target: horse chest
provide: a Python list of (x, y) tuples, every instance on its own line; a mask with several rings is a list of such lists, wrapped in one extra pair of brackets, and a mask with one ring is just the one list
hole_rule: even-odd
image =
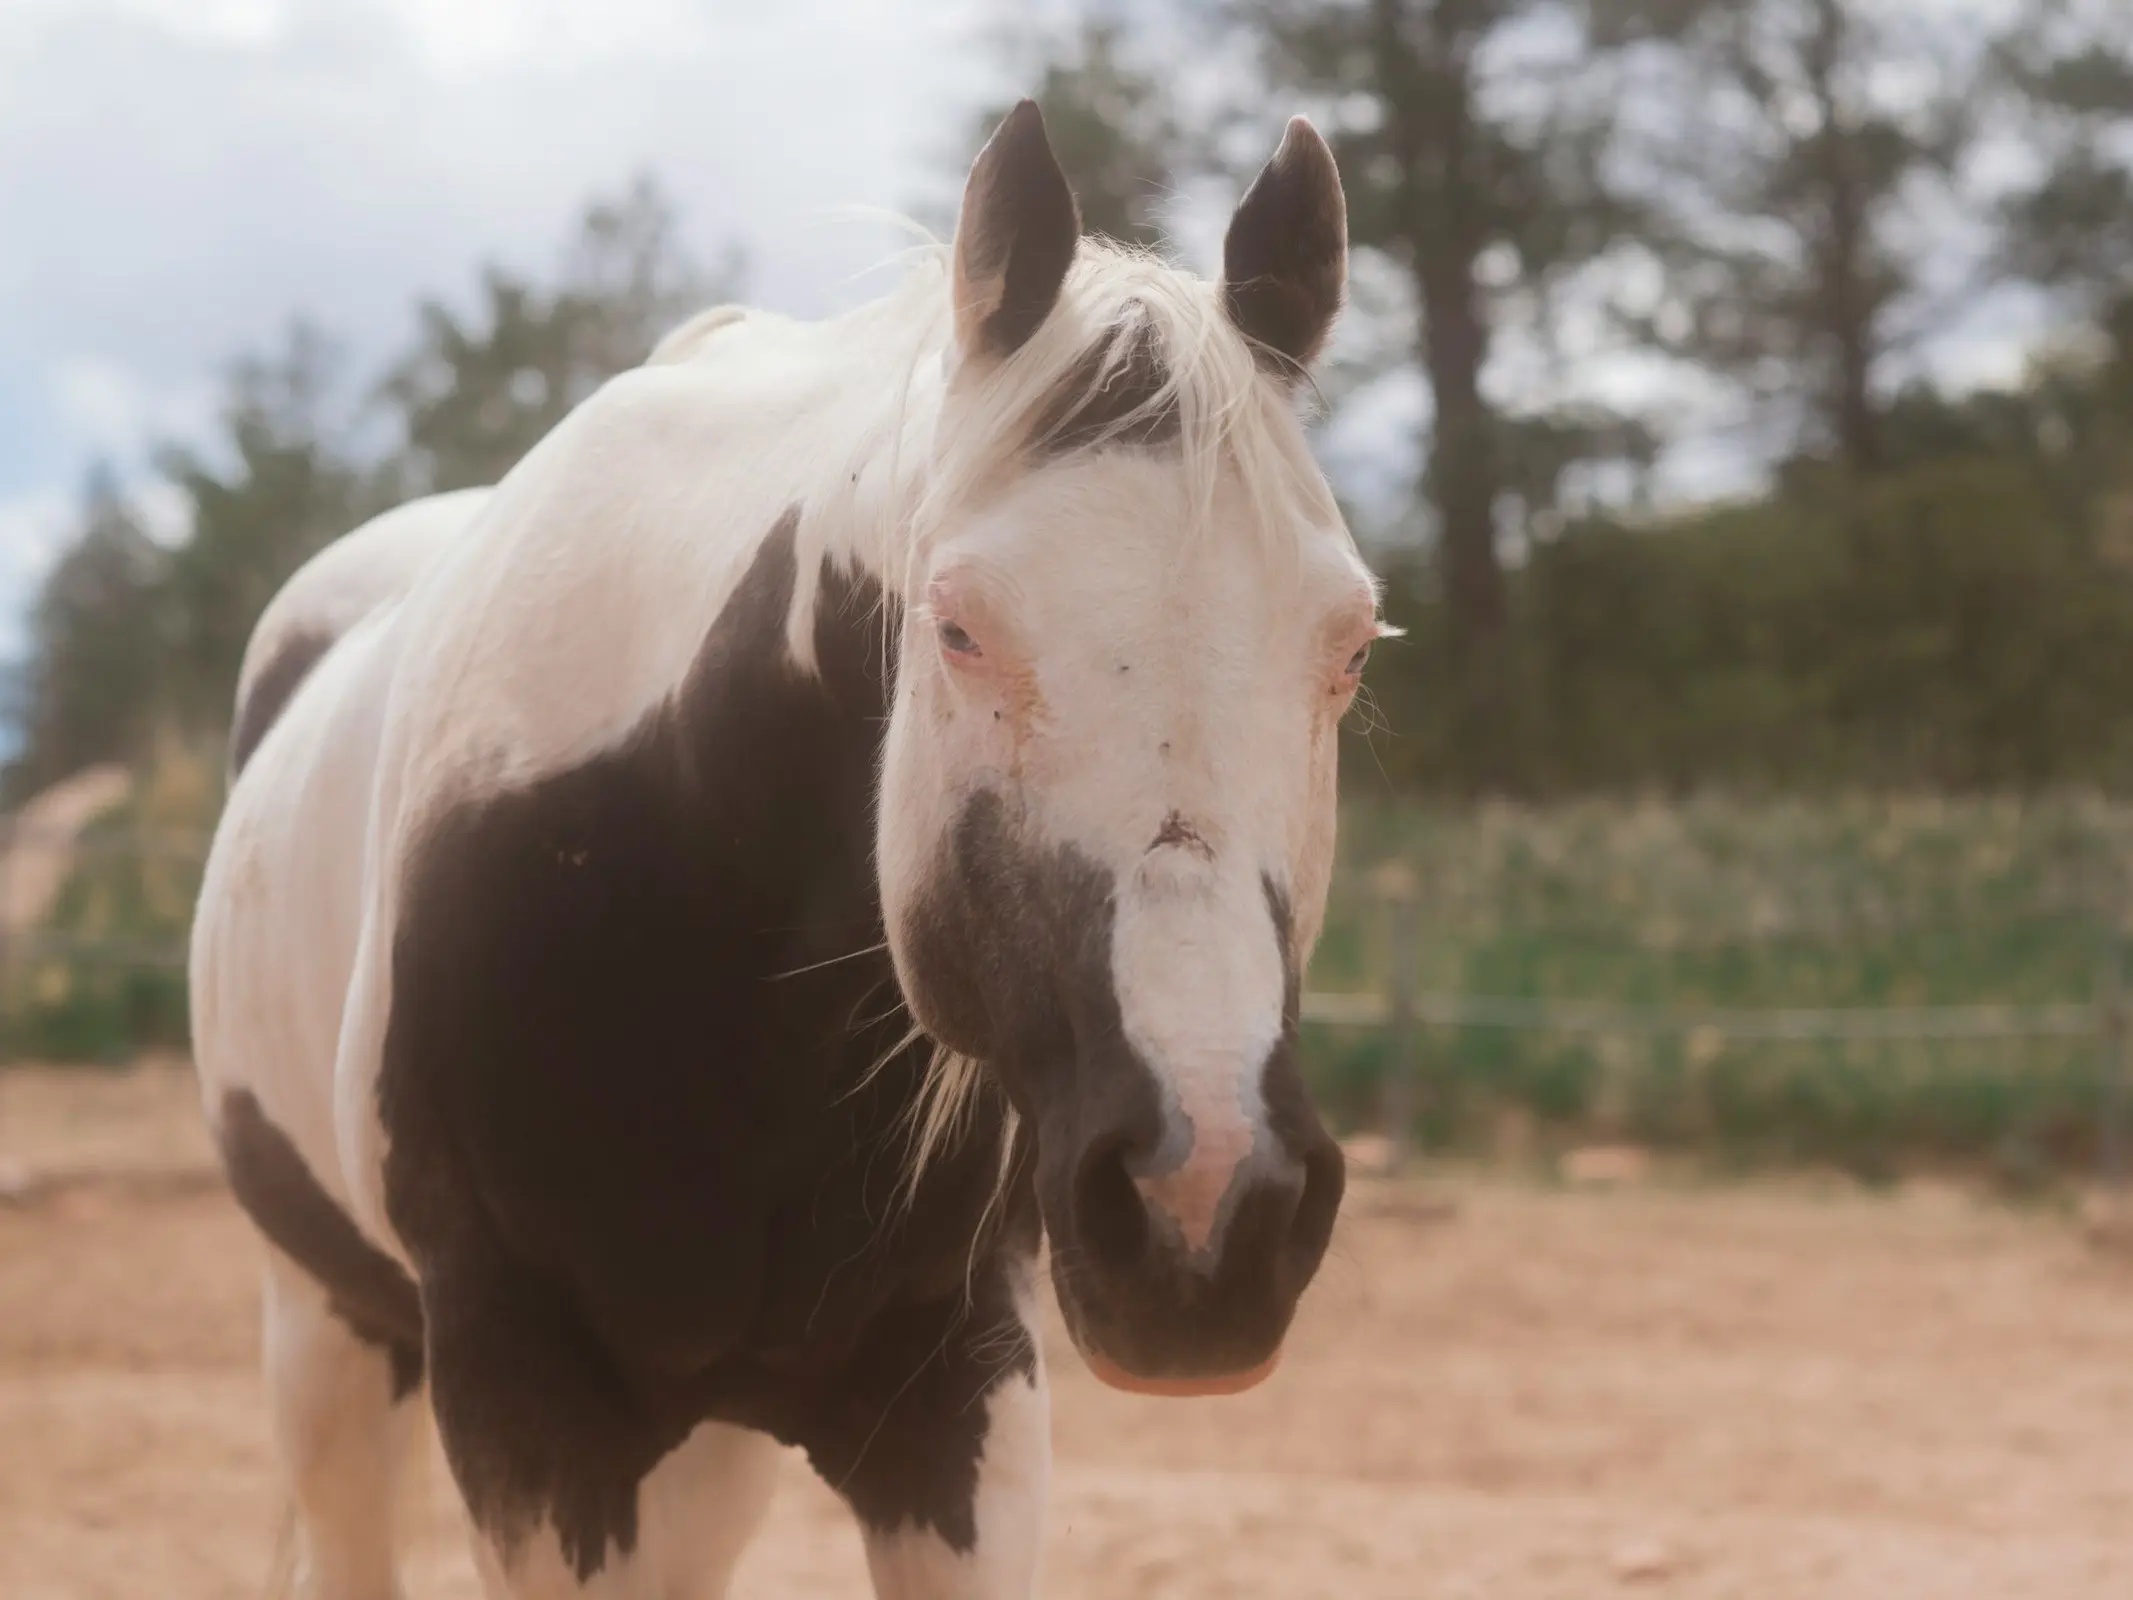
[[(398, 950), (383, 1099), (393, 1160), (414, 1168), (387, 1189), (425, 1181), (450, 1187), (400, 1225), (418, 1251), (422, 1235), (486, 1225), (512, 1257), (570, 1284), (614, 1338), (690, 1354), (755, 1340), (854, 1259), (872, 1259), (901, 1166), (898, 1121), (924, 1067), (918, 1050), (897, 1051), (903, 1025), (893, 974), (880, 954), (854, 955), (876, 941), (870, 899), (848, 891), (854, 867), (819, 854), (790, 884), (765, 882), (765, 860), (684, 827), (636, 794), (589, 795), (567, 782), (561, 792), (490, 803), (431, 841), (429, 888), (412, 908)], [(866, 1090), (853, 1091), (884, 1057), (890, 1063)]]

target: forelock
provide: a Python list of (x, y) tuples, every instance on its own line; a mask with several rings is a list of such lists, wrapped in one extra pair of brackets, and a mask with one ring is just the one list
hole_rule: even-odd
[(1100, 334), (1066, 373), (1036, 415), (1029, 443), (1039, 457), (1057, 457), (1107, 445), (1149, 448), (1179, 445), (1182, 435), (1182, 419), (1173, 368), (1157, 329), (1144, 306), (1134, 302), (1119, 323)]
[(1304, 440), (1291, 391), (1267, 373), (1250, 344), (1225, 314), (1218, 287), (1141, 252), (1086, 238), (1056, 306), (1034, 336), (1008, 358), (963, 375), (943, 411), (927, 484), (911, 531), (916, 555), (957, 511), (1016, 473), (1065, 455), (1109, 448), (1159, 449), (1171, 454), (1185, 478), (1194, 530), (1213, 525), (1218, 486), (1226, 479), (1240, 487), (1266, 557), (1294, 556), (1304, 528), (1340, 525), (1338, 507)]

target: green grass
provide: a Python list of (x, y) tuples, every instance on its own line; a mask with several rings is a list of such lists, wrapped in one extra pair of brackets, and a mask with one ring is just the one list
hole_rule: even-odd
[[(1344, 818), (1341, 868), (1311, 983), (1316, 990), (1383, 990), (1389, 975), (1385, 917), (1368, 879), (1387, 860), (1407, 865), (1419, 889), (1413, 957), (1416, 988), (1440, 994), (1696, 1009), (2082, 1003), (2092, 1000), (2107, 928), (2122, 933), (2133, 869), (2133, 805), (2063, 797), (2035, 802), (1893, 801), (1563, 805), (1542, 810), (1353, 808)], [(1624, 1138), (1728, 1166), (1822, 1163), (1877, 1179), (1926, 1163), (1990, 1172), (2014, 1187), (2037, 1187), (2096, 1160), (2104, 1060), (2093, 1040), (1740, 1043), (1712, 1036), (1624, 1038), (1430, 1027), (1416, 1036), (1416, 1136), (1431, 1150), (1543, 1160), (1574, 1142)], [(83, 953), (34, 962), (19, 977), (5, 1014), (5, 1046), (17, 1056), (100, 1061), (185, 1043), (183, 973), (102, 958), (99, 948), (181, 950), (199, 865), (182, 852), (131, 853), (124, 842), (144, 830), (203, 830), (218, 796), (211, 766), (166, 759), (128, 804), (97, 822), (51, 920)], [(1311, 1028), (1306, 1065), (1336, 1122), (1374, 1126), (1392, 1049), (1382, 1032)]]
[(39, 949), (16, 969), (0, 1014), (0, 1045), (12, 1059), (114, 1063), (154, 1050), (183, 1050), (190, 1040), (185, 977), (182, 960), (214, 810), (220, 799), (219, 771), (210, 758), (170, 749), (139, 777), (130, 796), (86, 826), (75, 844), (75, 860), (46, 917)]
[[(2121, 923), (2133, 848), (2133, 808), (2071, 797), (2031, 803), (1920, 801), (1656, 805), (1585, 803), (1541, 810), (1357, 811), (1345, 819), (1342, 870), (1311, 986), (1322, 990), (1384, 989), (1390, 956), (1385, 911), (1370, 893), (1370, 868), (1390, 859), (1407, 864), (1419, 888), (1413, 979), (1422, 992), (1667, 1008), (1795, 1008), (2078, 1003), (2093, 999), (2107, 930)], [(1925, 1161), (1981, 1166), (2021, 1185), (2094, 1160), (2104, 1058), (2094, 1041), (1733, 1042), (1713, 1036), (1626, 1038), (1425, 1027), (1417, 1039), (1418, 1122), (1413, 1132), (1427, 1147), (1468, 1151), (1618, 1137), (1734, 1163), (1833, 1163), (1873, 1178)], [(1358, 1030), (1311, 1029), (1308, 1059), (1322, 1095), (1344, 1122), (1373, 1122), (1391, 1051), (1386, 1037)]]

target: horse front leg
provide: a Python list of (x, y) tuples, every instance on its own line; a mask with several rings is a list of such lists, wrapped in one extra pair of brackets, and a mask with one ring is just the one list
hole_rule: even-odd
[(874, 1589), (880, 1600), (1024, 1600), (1035, 1593), (1050, 1472), (1049, 1395), (1024, 1263), (1001, 1263), (973, 1285), (969, 1298), (885, 1319), (868, 1351), (819, 1409), (802, 1442), (821, 1475), (849, 1504), (862, 1529)]
[(868, 1561), (876, 1594), (883, 1600), (1021, 1600), (1036, 1593), (1050, 1468), (1049, 1396), (1040, 1353), (1034, 1353), (1029, 1372), (1002, 1377), (984, 1399), (984, 1436), (968, 1490), (969, 1518), (930, 1522), (914, 1517), (872, 1522), (861, 1516)]

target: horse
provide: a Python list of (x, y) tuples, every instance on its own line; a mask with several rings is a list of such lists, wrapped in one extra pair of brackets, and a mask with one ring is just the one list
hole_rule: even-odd
[(699, 315), (579, 406), (492, 487), (410, 503), (329, 545), (275, 595), (247, 646), (234, 709), (230, 788), (203, 877), (189, 971), (201, 1099), (233, 1194), (265, 1246), (263, 1369), (294, 1518), (297, 1585), (313, 1600), (397, 1595), (396, 1508), (411, 1428), (432, 1420), (490, 1597), (718, 1597), (767, 1505), (782, 1449), (796, 1447), (851, 1508), (880, 1597), (985, 1600), (1034, 1591), (1051, 1455), (1039, 1288), (1047, 1273), (1071, 1342), (1105, 1382), (1159, 1396), (1234, 1393), (1266, 1378), (1332, 1234), (1345, 1175), (1297, 1068), (1298, 995), (1333, 870), (1337, 731), (1381, 626), (1378, 589), (1307, 446), (1308, 377), (1346, 292), (1346, 207), (1331, 150), (1300, 117), (1237, 205), (1216, 282), (1082, 234), (1076, 202), (1033, 103), (1003, 119), (970, 170), (952, 242), (922, 247), (880, 299), (821, 322), (726, 306)]

